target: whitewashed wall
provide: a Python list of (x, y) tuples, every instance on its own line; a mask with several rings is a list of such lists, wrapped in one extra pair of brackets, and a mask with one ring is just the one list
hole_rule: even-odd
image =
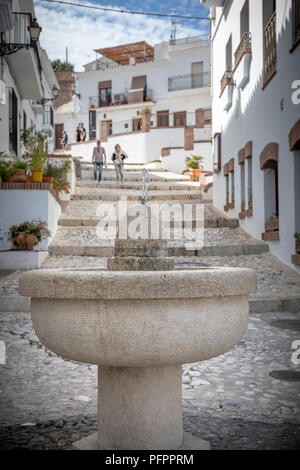
[[(295, 158), (300, 158), (299, 152), (289, 152), (288, 143), (288, 134), (300, 116), (300, 105), (292, 104), (292, 81), (299, 80), (300, 46), (290, 55), (292, 43), (291, 18), (291, 0), (284, 2), (277, 0), (277, 37), (278, 41), (277, 60), (277, 74), (263, 91), (263, 27), (262, 4), (260, 0), (249, 1), (250, 29), (252, 36), (252, 59), (249, 82), (243, 90), (234, 89), (233, 104), (228, 113), (223, 110), (225, 94), (219, 99), (221, 79), (225, 71), (225, 46), (232, 32), (232, 48), (234, 53), (240, 41), (240, 12), (245, 0), (235, 0), (229, 12), (225, 12), (218, 27), (216, 22), (212, 32), (213, 38), (212, 64), (213, 68), (213, 133), (222, 131), (222, 167), (230, 158), (235, 157), (235, 209), (229, 211), (229, 215), (239, 216), (241, 201), (240, 167), (237, 163), (237, 153), (249, 141), (253, 141), (252, 169), (253, 173), (253, 216), (240, 221), (241, 227), (258, 239), (265, 230), (264, 183), (264, 173), (260, 168), (259, 156), (266, 145), (271, 142), (279, 142), (279, 201), (280, 223), (280, 241), (269, 242), (270, 250), (283, 261), (299, 271), (291, 262), (291, 256), (295, 251), (295, 243), (293, 235), (296, 230), (295, 223), (295, 199), (294, 170)], [(214, 176), (214, 205), (222, 211), (225, 204), (225, 179), (222, 172)], [(217, 18), (221, 16), (222, 9), (217, 9)]]
[(181, 173), (187, 168), (185, 162), (186, 157), (190, 157), (192, 155), (199, 155), (204, 157), (201, 163), (205, 171), (212, 171), (212, 148), (211, 143), (198, 143), (194, 145), (194, 151), (187, 151), (183, 149), (172, 149), (170, 156), (162, 157), (162, 163), (163, 167), (173, 172)]
[[(56, 232), (58, 222), (61, 212), (61, 207), (48, 190), (0, 190), (0, 211), (1, 215), (0, 226), (0, 230), (2, 234), (7, 233), (12, 225), (19, 224), (25, 221), (29, 221), (40, 218), (47, 223), (48, 228), (51, 232), (51, 238), (42, 240), (39, 244), (35, 246), (35, 250), (42, 251), (47, 251), (48, 247)], [(8, 241), (5, 237), (4, 240), (0, 240), (0, 250), (7, 250), (12, 247), (12, 243)]]

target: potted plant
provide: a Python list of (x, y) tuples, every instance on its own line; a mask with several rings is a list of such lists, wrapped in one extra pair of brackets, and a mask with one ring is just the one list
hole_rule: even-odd
[(43, 171), (45, 167), (47, 159), (48, 151), (48, 145), (46, 141), (46, 143), (42, 142), (35, 148), (32, 154), (30, 167), (31, 166), (32, 177), (32, 181), (35, 182), (42, 182), (43, 175)]
[(13, 173), (13, 169), (12, 162), (9, 160), (5, 158), (4, 154), (0, 152), (0, 183), (5, 182), (9, 182), (11, 179)]
[(274, 231), (278, 231), (279, 229), (279, 219), (278, 214), (273, 213), (273, 215), (268, 218), (265, 223), (265, 231), (267, 232)]
[(140, 115), (144, 115), (151, 114), (151, 108), (149, 107), (145, 107), (140, 110)]
[(14, 163), (13, 164), (13, 171), (12, 178), (13, 182), (27, 182), (27, 173), (28, 163), (24, 160), (20, 159), (16, 159)]
[(47, 228), (46, 223), (40, 219), (35, 220), (30, 221), (32, 222), (25, 221), (18, 225), (14, 225), (10, 227), (7, 236), (8, 239), (13, 242), (13, 245), (19, 249), (32, 250), (35, 245), (40, 242), (43, 238), (47, 236), (51, 236), (51, 232)]
[(295, 245), (296, 253), (299, 254), (300, 254), (300, 234), (299, 232), (295, 232), (294, 236), (295, 240)]
[(25, 150), (25, 155), (32, 159), (31, 160), (30, 166), (32, 174), (32, 182), (42, 182), (42, 174), (46, 163), (48, 151), (48, 139), (52, 136), (52, 132), (50, 130), (38, 131), (35, 130), (34, 126), (29, 128), (22, 131), (21, 137), (21, 141)]
[(203, 157), (201, 156), (192, 155), (191, 157), (186, 157), (185, 161), (188, 168), (190, 168), (190, 180), (193, 181), (199, 181), (200, 176), (203, 170), (204, 169), (200, 168), (200, 163), (203, 159)]
[(56, 167), (49, 162), (47, 162), (47, 165), (43, 173), (43, 175), (42, 179), (43, 183), (47, 183), (51, 185), (52, 188), (54, 185), (54, 179), (57, 173), (56, 168)]

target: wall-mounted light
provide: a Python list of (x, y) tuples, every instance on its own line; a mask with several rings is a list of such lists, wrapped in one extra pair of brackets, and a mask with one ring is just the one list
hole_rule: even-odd
[(233, 73), (231, 69), (227, 69), (225, 72), (225, 78), (228, 86), (229, 85), (234, 86), (235, 88), (236, 84), (236, 83), (233, 79)]
[(43, 98), (40, 100), (38, 100), (40, 104), (44, 105), (46, 103), (50, 101), (54, 101), (54, 99), (58, 96), (59, 90), (55, 85), (52, 88), (52, 93), (53, 97), (51, 98)]
[(13, 14), (30, 15), (30, 23), (28, 29), (30, 36), (30, 43), (8, 43), (3, 40), (0, 43), (0, 56), (3, 56), (14, 53), (18, 51), (23, 48), (27, 49), (31, 47), (35, 47), (42, 29), (37, 22), (35, 18), (33, 20), (30, 13), (13, 12)]

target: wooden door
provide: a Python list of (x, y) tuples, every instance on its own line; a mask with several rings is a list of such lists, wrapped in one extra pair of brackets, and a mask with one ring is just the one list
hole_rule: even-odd
[(138, 131), (142, 129), (142, 119), (133, 119), (133, 131)]
[(64, 124), (55, 124), (55, 148), (57, 149), (61, 149), (61, 144), (62, 132), (64, 129)]

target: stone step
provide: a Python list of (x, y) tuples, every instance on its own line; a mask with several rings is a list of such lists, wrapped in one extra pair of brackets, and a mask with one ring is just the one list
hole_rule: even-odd
[[(186, 176), (168, 172), (162, 172), (158, 171), (154, 173), (152, 172), (149, 173), (149, 181), (156, 181), (177, 182), (184, 181), (189, 182), (189, 178)], [(124, 170), (124, 181), (142, 181), (142, 173), (137, 172), (133, 172), (129, 170)], [(114, 170), (103, 170), (102, 181), (116, 181), (116, 174)], [(93, 170), (92, 169), (88, 170), (82, 170), (82, 177), (77, 182), (84, 181), (93, 181)]]
[[(82, 200), (116, 202), (123, 198), (121, 197), (126, 197), (128, 201), (140, 201), (142, 196), (142, 192), (133, 190), (122, 190), (116, 191), (103, 189), (102, 191), (90, 190), (86, 188), (78, 188), (75, 194), (72, 195), (71, 200)], [(202, 195), (200, 191), (188, 190), (178, 192), (164, 191), (160, 191), (148, 191), (148, 201), (187, 200), (197, 200), (200, 202), (202, 199)]]
[[(126, 181), (122, 183), (118, 183), (115, 181), (107, 182), (109, 181), (103, 181), (99, 186), (99, 183), (92, 181), (79, 181), (76, 186), (78, 188), (95, 188), (98, 190), (102, 188), (108, 189), (106, 188), (127, 190), (129, 189), (142, 191), (143, 186), (141, 181), (130, 182)], [(148, 186), (148, 191), (153, 190), (173, 191), (188, 190), (200, 190), (200, 183), (181, 182), (171, 183), (167, 181), (163, 182), (157, 181), (159, 182), (150, 182)]]
[[(168, 172), (168, 170), (162, 167), (157, 168), (153, 167), (149, 168), (141, 166), (137, 166), (133, 165), (129, 166), (126, 164), (123, 169), (123, 172), (142, 172), (143, 168), (152, 173), (161, 173)], [(88, 170), (93, 171), (94, 165), (91, 163), (81, 163), (81, 169), (84, 170)], [(109, 165), (108, 163), (107, 167), (103, 166), (103, 172), (106, 173), (112, 172), (115, 173), (115, 169), (114, 165)]]
[[(181, 240), (167, 240), (167, 256), (237, 256), (253, 254), (262, 254), (269, 250), (268, 245), (252, 238), (239, 228), (234, 229), (228, 228), (213, 229), (209, 228), (204, 231), (204, 242), (203, 246), (197, 245), (190, 247), (189, 239)], [(96, 256), (105, 257), (114, 256), (114, 252), (115, 240), (102, 240), (98, 238), (95, 227), (80, 226), (76, 227), (59, 226), (58, 230), (50, 246), (50, 253), (53, 255)]]
[[(67, 216), (64, 215), (60, 217), (58, 224), (61, 226), (69, 227), (84, 226), (88, 226), (92, 227), (97, 225), (102, 219), (101, 217), (91, 217), (79, 218)], [(220, 228), (225, 227), (234, 228), (239, 226), (239, 221), (235, 218), (216, 218), (212, 219), (208, 218), (205, 218), (204, 223), (204, 228)], [(193, 229), (196, 228), (196, 219), (186, 220), (182, 221), (181, 227), (188, 227), (192, 226)], [(173, 228), (176, 221), (171, 220), (170, 226)], [(178, 219), (176, 223), (178, 227)], [(132, 219), (128, 219), (129, 222)]]

